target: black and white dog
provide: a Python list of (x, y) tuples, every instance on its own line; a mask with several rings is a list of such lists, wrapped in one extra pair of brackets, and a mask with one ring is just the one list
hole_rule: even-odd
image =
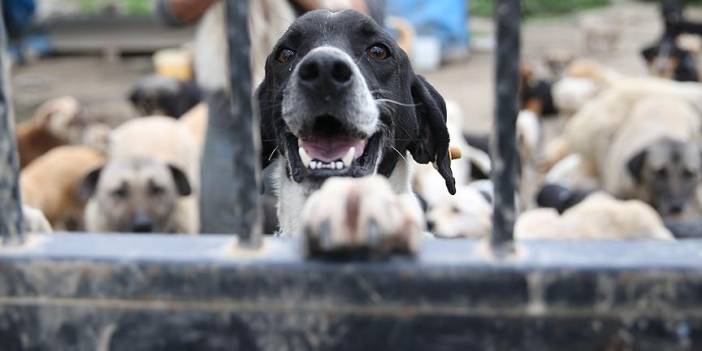
[[(264, 166), (272, 162), (279, 162), (279, 205), (278, 212), (282, 233), (289, 235), (306, 233), (328, 249), (356, 245), (364, 246), (381, 245), (378, 240), (410, 230), (407, 226), (421, 221), (421, 210), (413, 211), (406, 200), (412, 196), (410, 185), (411, 162), (432, 163), (444, 179), (449, 192), (455, 194), (455, 183), (450, 166), (449, 137), (446, 125), (446, 109), (444, 100), (424, 78), (414, 73), (407, 56), (388, 33), (372, 19), (355, 11), (332, 12), (321, 10), (306, 14), (295, 21), (279, 41), (266, 63), (266, 75), (256, 94), (260, 110), (263, 147), (262, 158)], [(376, 177), (362, 178), (376, 174), (389, 179), (389, 183)], [(321, 187), (328, 178), (336, 179)]]

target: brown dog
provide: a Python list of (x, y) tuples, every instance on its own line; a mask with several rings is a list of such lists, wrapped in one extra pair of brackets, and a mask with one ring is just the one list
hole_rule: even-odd
[(86, 202), (78, 197), (78, 187), (84, 177), (91, 171), (102, 165), (105, 161), (103, 155), (89, 147), (79, 146), (60, 146), (39, 157), (22, 171), (20, 180), (24, 203), (43, 212), (53, 227), (60, 230), (83, 230), (83, 211)]
[(74, 98), (68, 97), (56, 98), (45, 103), (38, 108), (31, 120), (18, 124), (16, 130), (17, 139), (21, 168), (25, 167), (35, 159), (55, 147), (69, 144), (73, 138), (71, 134), (76, 130), (76, 124), (80, 122), (78, 118), (79, 112), (79, 107), (78, 103)]

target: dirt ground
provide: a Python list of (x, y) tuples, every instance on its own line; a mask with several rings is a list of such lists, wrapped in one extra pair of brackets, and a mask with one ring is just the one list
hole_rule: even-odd
[[(152, 71), (149, 58), (130, 58), (115, 62), (109, 62), (100, 57), (64, 57), (44, 60), (30, 65), (16, 67), (13, 71), (13, 96), (18, 117), (23, 118), (29, 115), (36, 106), (47, 99), (63, 95), (73, 95), (86, 104), (103, 111), (113, 109), (115, 114), (128, 113), (125, 97), (130, 85), (139, 77)], [(493, 108), (493, 56), (490, 51), (476, 46), (470, 57), (464, 61), (446, 65), (440, 71), (424, 73), (445, 97), (458, 101), (466, 115), (466, 130), (473, 132), (484, 132), (490, 128)], [(593, 14), (614, 17), (621, 26), (623, 34), (617, 51), (595, 54), (597, 59), (624, 72), (643, 73), (644, 67), (637, 53), (641, 46), (655, 39), (660, 31), (656, 5), (622, 1), (610, 7), (587, 12)], [(535, 62), (540, 60), (544, 52), (554, 49), (565, 49), (579, 56), (585, 55), (578, 23), (583, 13), (556, 18), (528, 20), (524, 25), (523, 51), (525, 60)], [(491, 39), (493, 28), (490, 20), (473, 18), (471, 24), (475, 46)]]
[[(127, 58), (117, 62), (110, 62), (100, 57), (69, 57), (46, 59), (30, 65), (15, 67), (13, 71), (13, 98), (19, 119), (27, 117), (38, 104), (50, 98), (65, 95), (73, 95), (85, 104), (100, 112), (121, 115), (130, 113), (125, 97), (130, 86), (139, 77), (149, 73), (152, 68), (148, 57)], [(468, 132), (487, 132), (491, 126), (493, 106), (493, 55), (489, 49), (481, 48), (481, 43), (490, 42), (493, 26), (490, 20), (473, 18), (471, 24), (475, 47), (469, 59), (447, 65), (438, 71), (425, 73), (429, 80), (447, 98), (455, 100), (462, 106), (466, 119), (465, 127)], [(639, 74), (644, 73), (644, 67), (638, 55), (641, 47), (657, 38), (661, 30), (656, 5), (618, 1), (610, 7), (587, 12), (587, 15), (602, 15), (615, 20), (622, 30), (622, 36), (617, 51), (594, 54), (598, 60), (623, 72)], [(529, 20), (524, 25), (523, 58), (534, 63), (540, 61), (544, 53), (553, 49), (564, 49), (578, 56), (591, 56), (583, 50), (583, 39), (578, 24), (583, 13), (555, 18)]]

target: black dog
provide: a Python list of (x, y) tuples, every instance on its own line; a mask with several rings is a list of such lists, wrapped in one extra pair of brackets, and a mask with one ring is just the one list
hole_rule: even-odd
[(141, 115), (146, 116), (161, 115), (170, 117), (179, 118), (200, 102), (202, 97), (201, 91), (198, 86), (194, 81), (180, 81), (175, 79), (154, 75), (139, 80), (132, 89), (129, 95), (129, 99), (133, 106), (138, 110)]
[[(264, 166), (271, 162), (271, 155), (276, 155), (280, 165), (279, 214), (282, 232), (288, 234), (301, 233), (306, 225), (302, 217), (302, 208), (309, 195), (319, 189), (323, 182), (330, 177), (361, 177), (377, 174), (387, 177), (396, 193), (410, 193), (408, 155), (420, 163), (433, 163), (445, 180), (449, 192), (455, 193), (455, 184), (450, 166), (448, 132), (446, 126), (446, 107), (443, 99), (424, 78), (414, 73), (407, 56), (387, 32), (372, 19), (355, 11), (333, 12), (321, 10), (309, 13), (299, 18), (279, 41), (266, 63), (266, 76), (257, 93), (261, 117), (263, 149), (261, 157)], [(342, 201), (340, 194), (335, 201)]]

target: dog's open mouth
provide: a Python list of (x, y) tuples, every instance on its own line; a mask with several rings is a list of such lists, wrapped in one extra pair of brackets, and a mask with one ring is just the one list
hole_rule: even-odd
[(348, 127), (332, 116), (325, 115), (316, 118), (314, 125), (301, 132), (299, 137), (288, 132), (287, 141), (287, 152), (293, 178), (299, 182), (305, 176), (313, 178), (325, 178), (335, 176), (343, 176), (360, 177), (368, 175), (374, 171), (377, 161), (381, 144), (381, 134), (377, 133), (369, 137), (360, 132)]

